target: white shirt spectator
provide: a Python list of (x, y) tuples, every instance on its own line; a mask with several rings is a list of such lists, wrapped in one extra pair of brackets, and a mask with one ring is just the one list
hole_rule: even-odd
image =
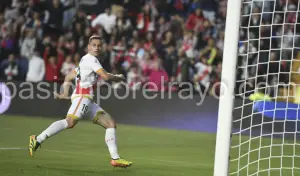
[(197, 77), (197, 79), (200, 83), (202, 85), (206, 87), (209, 86), (210, 76), (211, 70), (212, 72), (212, 67), (209, 66), (202, 63), (203, 62), (199, 62), (195, 64), (195, 68), (197, 69), (197, 72), (195, 76)]
[(133, 90), (139, 90), (141, 87), (142, 80), (140, 75), (134, 71), (132, 70), (130, 70), (127, 74), (127, 83), (130, 89)]
[(17, 8), (7, 8), (5, 11), (4, 17), (5, 15), (5, 20), (8, 21), (13, 22), (10, 20), (16, 20), (19, 16), (19, 9)]
[(7, 80), (13, 80), (13, 77), (18, 75), (19, 74), (18, 67), (17, 65), (13, 65), (9, 64), (7, 68), (4, 70), (4, 74), (5, 74)]
[(29, 66), (27, 75), (26, 80), (26, 81), (31, 82), (39, 82), (43, 80), (45, 73), (45, 64), (43, 59), (39, 57), (34, 55), (29, 61)]
[(116, 24), (116, 16), (113, 14), (108, 15), (107, 13), (103, 13), (99, 15), (92, 21), (92, 24), (91, 22), (92, 27), (96, 27), (97, 25), (101, 25), (104, 29), (107, 32), (105, 33), (111, 34), (112, 31)]
[(257, 61), (257, 55), (256, 58), (254, 54), (249, 54), (247, 52), (248, 49), (250, 53), (255, 53), (257, 52), (257, 48), (251, 43), (249, 43), (249, 49), (248, 47), (248, 44), (244, 43), (239, 48), (239, 54), (242, 60), (242, 67), (244, 68), (242, 72), (241, 79), (245, 79), (251, 76), (255, 76), (256, 72), (255, 69), (251, 71), (251, 70), (248, 69), (252, 67), (248, 67), (248, 62), (249, 60), (253, 60), (251, 64), (250, 62), (251, 65), (256, 63)]
[(76, 67), (74, 63), (65, 61), (62, 65), (61, 72), (64, 76), (65, 76)]
[(28, 58), (28, 59), (32, 57), (34, 52), (34, 48), (36, 47), (36, 38), (32, 38), (26, 37), (22, 43), (21, 46), (21, 56)]

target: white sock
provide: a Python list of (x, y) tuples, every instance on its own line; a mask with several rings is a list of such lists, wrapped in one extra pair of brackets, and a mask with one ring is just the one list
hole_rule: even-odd
[(107, 145), (112, 159), (116, 159), (120, 158), (120, 157), (117, 150), (116, 139), (116, 129), (114, 128), (108, 128), (106, 129), (105, 140)]
[(68, 124), (66, 120), (64, 119), (62, 120), (60, 120), (53, 123), (45, 130), (39, 135), (37, 137), (37, 142), (41, 143), (48, 138), (54, 135), (67, 128), (68, 126)]

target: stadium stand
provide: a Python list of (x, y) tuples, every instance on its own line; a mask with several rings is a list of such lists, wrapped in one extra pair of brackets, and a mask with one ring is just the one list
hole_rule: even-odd
[[(127, 82), (131, 89), (140, 89), (143, 84), (149, 81), (156, 83), (159, 90), (166, 90), (170, 88), (165, 84), (175, 82), (188, 82), (195, 83), (195, 89), (211, 88), (213, 84), (219, 81), (222, 68), (222, 56), (224, 41), (224, 32), (227, 0), (145, 0), (135, 1), (131, 0), (93, 1), (96, 5), (84, 1), (62, 0), (6, 0), (1, 2), (0, 15), (1, 38), (0, 53), (1, 72), (0, 76), (2, 80), (13, 80), (37, 82), (45, 80), (51, 82), (61, 82), (66, 74), (78, 64), (81, 56), (85, 53), (88, 37), (94, 34), (101, 35), (105, 41), (103, 56), (101, 62), (106, 70), (116, 73), (122, 73), (127, 77)], [(272, 43), (265, 41), (258, 43), (250, 43), (249, 49), (253, 51), (279, 47), (280, 42), (276, 35), (283, 31), (281, 26), (274, 26), (274, 29), (266, 28), (261, 35), (264, 36), (273, 35)], [(242, 18), (242, 24), (251, 23), (253, 27), (250, 31), (242, 30), (240, 36), (257, 36), (259, 31), (255, 24), (260, 24), (260, 20), (267, 24), (272, 18), (268, 15), (262, 17), (254, 15)], [(261, 53), (245, 58), (239, 59), (240, 64), (252, 64), (260, 62), (265, 63), (269, 53)], [(267, 0), (263, 9), (258, 3), (253, 10), (258, 12), (271, 10), (272, 2)], [(250, 77), (256, 72), (256, 68), (245, 70), (239, 70), (238, 77)], [(276, 1), (276, 9), (284, 9), (285, 0)], [(266, 65), (257, 63), (260, 75), (264, 75)], [(283, 40), (282, 45), (291, 45), (292, 41), (288, 39), (289, 32)], [(296, 13), (291, 13), (285, 19), (292, 22), (295, 18)], [(248, 47), (241, 43), (239, 47), (239, 52), (244, 52)], [(275, 14), (275, 21), (284, 20), (282, 14)], [(295, 8), (296, 1), (289, 1), (289, 9)], [(282, 69), (288, 69), (287, 62), (280, 62)], [(287, 51), (282, 55), (289, 60), (291, 52)], [(272, 59), (278, 59), (276, 52), (271, 52)], [(178, 90), (179, 86), (173, 86), (172, 91)], [(274, 66), (272, 72), (278, 72)], [(163, 83), (159, 80), (164, 76)], [(150, 85), (147, 89), (154, 89)], [(297, 37), (296, 44), (300, 43)], [(246, 5), (244, 8), (250, 10)]]

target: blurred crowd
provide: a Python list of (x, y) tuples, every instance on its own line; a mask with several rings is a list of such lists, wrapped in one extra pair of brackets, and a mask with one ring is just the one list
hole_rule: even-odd
[[(202, 0), (164, 0), (160, 1), (148, 0), (117, 0), (107, 1), (103, 0), (105, 7), (95, 13), (81, 7), (82, 2), (74, 0), (1, 0), (0, 13), (0, 55), (1, 79), (9, 81), (14, 80), (34, 82), (46, 81), (51, 82), (61, 82), (69, 71), (78, 65), (80, 59), (86, 52), (86, 48), (89, 37), (94, 34), (102, 36), (105, 43), (100, 61), (105, 69), (110, 72), (124, 74), (131, 89), (139, 89), (148, 82), (152, 82), (146, 89), (163, 91), (168, 90), (176, 91), (182, 87), (174, 84), (170, 88), (169, 83), (180, 83), (187, 82), (200, 84), (194, 84), (197, 89), (211, 86), (210, 82), (216, 82), (220, 79), (226, 8), (226, 1)], [(118, 83), (113, 85), (118, 88)]]
[[(20, 81), (37, 82), (45, 81), (52, 82), (62, 82), (66, 74), (78, 65), (80, 59), (87, 51), (86, 47), (89, 37), (94, 34), (102, 36), (105, 42), (100, 62), (108, 72), (124, 74), (131, 89), (139, 89), (148, 82), (147, 89), (162, 91), (170, 90), (175, 91), (185, 87), (177, 83), (192, 83), (195, 90), (211, 88), (215, 83), (220, 81), (222, 66), (222, 57), (224, 41), (224, 34), (227, 0), (101, 0), (101, 7), (97, 11), (82, 7), (84, 0), (0, 0), (0, 79), (9, 81), (16, 80)], [(294, 56), (292, 49), (300, 42), (292, 37), (300, 30), (293, 23), (300, 22), (295, 12), (299, 6), (297, 0), (278, 0), (243, 4), (243, 13), (241, 24), (239, 50), (240, 56), (238, 62), (242, 69), (238, 69), (238, 80), (249, 80), (258, 75), (262, 75), (262, 82), (272, 78), (265, 78), (266, 72), (279, 73), (279, 65), (285, 69), (289, 67), (283, 62), (274, 62), (274, 67), (266, 63), (270, 60), (276, 61), (289, 60)], [(100, 2), (100, 0), (93, 0), (84, 3)], [(114, 87), (118, 88), (120, 84), (112, 83)], [(292, 11), (288, 13), (282, 13), (286, 10)], [(287, 50), (280, 50), (281, 46)]]
[(257, 1), (251, 3), (249, 0), (245, 0), (243, 4), (241, 23), (238, 64), (239, 68), (237, 74), (237, 85), (245, 88), (244, 89), (236, 90), (237, 95), (245, 92), (246, 96), (255, 92), (259, 92), (273, 96), (277, 96), (278, 88), (291, 83), (292, 61), (296, 59), (300, 60), (300, 12), (300, 1), (296, 0)]

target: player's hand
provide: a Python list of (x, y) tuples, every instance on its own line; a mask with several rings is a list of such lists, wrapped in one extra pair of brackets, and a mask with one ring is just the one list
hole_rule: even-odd
[(123, 74), (117, 74), (116, 76), (118, 77), (120, 81), (125, 81), (125, 78)]
[(54, 98), (57, 99), (69, 99), (71, 98), (63, 94), (61, 94), (54, 92)]

